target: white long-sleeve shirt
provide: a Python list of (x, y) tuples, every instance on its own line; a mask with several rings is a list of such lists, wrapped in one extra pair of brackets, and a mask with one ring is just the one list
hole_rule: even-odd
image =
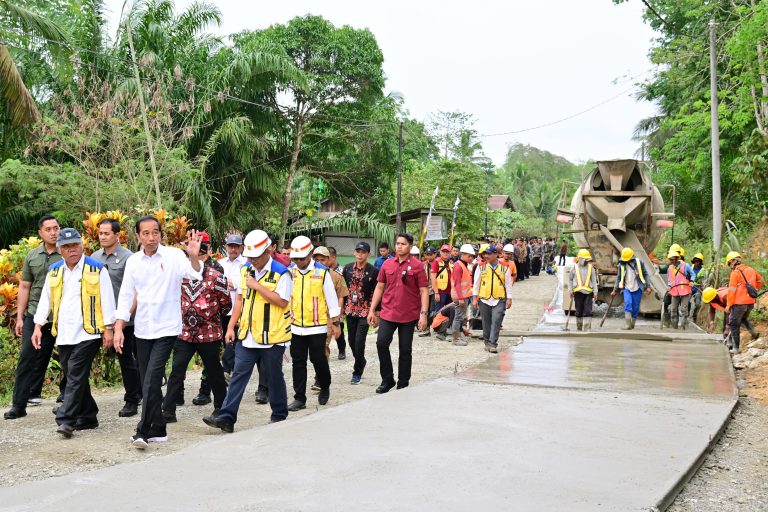
[[(511, 272), (508, 271), (504, 273), (505, 279), (505, 283), (504, 283), (507, 299), (511, 298), (513, 283)], [(479, 296), (481, 277), (481, 268), (478, 268), (475, 272), (473, 286), (473, 296)], [(487, 299), (480, 299), (480, 301), (492, 307), (499, 303), (500, 300), (492, 297)], [(494, 271), (499, 266), (498, 262), (495, 266), (491, 267)]]
[[(333, 270), (328, 269), (328, 272), (326, 272), (323, 284), (323, 290), (328, 310), (328, 317), (331, 318), (339, 316), (341, 311), (337, 294), (330, 274)], [(301, 336), (328, 333), (327, 324), (319, 326), (305, 327), (291, 326), (292, 333)], [(313, 259), (304, 271), (296, 267), (298, 273), (305, 274), (314, 270), (317, 266), (316, 262)]]
[(237, 292), (236, 289), (238, 287), (241, 275), (240, 272), (243, 265), (247, 262), (247, 258), (241, 255), (240, 255), (232, 261), (228, 256), (217, 261), (222, 267), (224, 271), (224, 276), (233, 283), (234, 287), (230, 294), (233, 306), (230, 309), (226, 315), (231, 316), (234, 306)]
[(134, 320), (134, 332), (136, 337), (144, 339), (156, 339), (168, 336), (178, 336), (182, 329), (181, 302), (181, 284), (184, 277), (196, 281), (202, 279), (202, 271), (195, 271), (184, 252), (177, 248), (160, 245), (154, 255), (148, 256), (142, 251), (135, 253), (128, 259), (118, 300), (116, 318), (127, 322), (131, 319), (130, 311), (135, 294), (137, 301), (137, 308)]
[[(84, 321), (82, 312), (81, 285), (85, 256), (83, 256), (71, 271), (66, 264), (62, 264), (63, 276), (61, 303), (59, 307), (56, 343), (58, 345), (75, 345), (83, 341), (100, 338), (102, 334), (90, 334), (85, 331), (83, 325)], [(115, 318), (115, 301), (111, 282), (107, 268), (102, 268), (100, 272), (100, 285), (101, 309), (105, 325), (113, 325)], [(50, 273), (47, 273), (40, 299), (34, 318), (34, 323), (42, 326), (48, 323), (48, 316), (51, 311), (50, 294)]]

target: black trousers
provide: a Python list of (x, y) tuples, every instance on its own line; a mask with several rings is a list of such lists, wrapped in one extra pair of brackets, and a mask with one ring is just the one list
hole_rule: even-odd
[(380, 372), (382, 379), (382, 383), (391, 384), (395, 383), (392, 361), (390, 351), (390, 346), (392, 342), (395, 331), (398, 331), (399, 352), (398, 369), (398, 378), (397, 383), (399, 387), (404, 387), (408, 385), (411, 376), (413, 336), (417, 321), (398, 323), (388, 321), (381, 319), (378, 331), (376, 344), (380, 363)]
[(566, 262), (566, 255), (560, 254), (559, 257), (558, 262), (558, 266), (564, 266)]
[(517, 277), (516, 281), (521, 281), (525, 280), (526, 276), (525, 269), (525, 262), (523, 261), (516, 261), (515, 264), (516, 264), (517, 272)]
[(542, 265), (542, 260), (540, 257), (536, 257), (532, 259), (532, 265), (531, 274), (537, 277), (540, 273)]
[(142, 388), (143, 398), (140, 421), (137, 426), (137, 434), (146, 437), (162, 436), (166, 435), (166, 424), (162, 414), (162, 382), (165, 372), (165, 368), (177, 338), (175, 335), (152, 339), (136, 338), (139, 369), (139, 374), (142, 381)]
[(167, 385), (166, 393), (162, 406), (163, 411), (176, 412), (176, 399), (183, 391), (185, 378), (188, 365), (195, 353), (200, 354), (204, 367), (207, 372), (207, 381), (212, 389), (214, 397), (213, 404), (216, 409), (220, 408), (226, 395), (227, 387), (219, 357), (221, 342), (194, 343), (176, 338), (174, 347), (171, 373)]
[(729, 324), (731, 335), (733, 342), (733, 348), (737, 350), (740, 348), (740, 330), (742, 323), (748, 328), (752, 326), (748, 321), (748, 316), (755, 305), (745, 305), (732, 305), (729, 316)]
[(325, 353), (326, 333), (307, 335), (292, 335), (290, 350), (292, 361), (292, 375), (295, 401), (306, 402), (307, 366), (307, 358), (312, 362), (317, 380), (322, 390), (329, 389), (331, 382), (331, 375), (329, 365)]
[(349, 343), (354, 359), (353, 375), (362, 376), (365, 367), (367, 363), (365, 356), (365, 351), (366, 339), (369, 329), (369, 325), (366, 317), (357, 317), (348, 315), (346, 321), (349, 334)]
[(590, 293), (584, 293), (578, 292), (574, 294), (575, 310), (575, 317), (579, 318), (584, 317), (591, 317), (593, 309), (593, 295)]
[(141, 401), (142, 395), (142, 388), (138, 368), (136, 345), (133, 326), (125, 326), (123, 332), (125, 337), (122, 352), (117, 355), (121, 371), (122, 379), (125, 392), (124, 397), (124, 402), (132, 404), (137, 404)]
[(101, 338), (83, 341), (75, 345), (60, 345), (59, 349), (61, 366), (67, 378), (63, 403), (56, 412), (56, 424), (61, 425), (67, 425), (74, 428), (77, 424), (90, 424), (97, 421), (98, 406), (92, 396), (89, 381), (93, 361), (98, 352), (101, 345)]
[(340, 353), (347, 351), (346, 350), (345, 330), (344, 329), (345, 325), (344, 323), (340, 323), (340, 332), (339, 336), (336, 341), (337, 341), (337, 345), (338, 351)]
[(531, 261), (530, 256), (527, 256), (524, 263), (523, 268), (526, 278), (530, 278), (531, 276)]
[[(51, 333), (51, 324), (49, 323), (42, 327), (41, 349), (36, 350), (31, 343), (31, 337), (34, 331), (34, 321), (32, 315), (25, 315), (23, 322), (22, 340), (16, 369), (12, 403), (15, 407), (23, 409), (27, 407), (28, 398), (41, 396), (45, 376), (55, 343), (55, 338)], [(59, 389), (63, 390), (66, 384), (64, 376)]]

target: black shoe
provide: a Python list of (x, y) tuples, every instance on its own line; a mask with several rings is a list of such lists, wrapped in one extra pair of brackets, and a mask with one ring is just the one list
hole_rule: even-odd
[(268, 402), (268, 395), (266, 391), (262, 390), (257, 390), (255, 394), (255, 402), (259, 404), (267, 404)]
[(59, 425), (57, 429), (57, 433), (61, 434), (62, 436), (63, 437), (67, 439), (71, 438), (73, 434), (74, 428), (68, 425), (64, 424), (60, 425)]
[(184, 405), (185, 403), (184, 398), (182, 397), (178, 399), (177, 399), (175, 403), (176, 406), (179, 407)]
[(315, 380), (311, 388), (312, 391), (320, 391), (321, 388), (319, 382), (316, 380)]
[(286, 420), (286, 418), (278, 418), (280, 419), (271, 418), (269, 422), (270, 424), (275, 423), (281, 422)]
[(409, 386), (409, 384), (408, 382), (402, 383), (403, 382), (398, 382), (396, 388), (397, 389), (401, 389), (405, 388)]
[(386, 393), (394, 387), (395, 387), (395, 383), (393, 382), (388, 383), (384, 381), (381, 385), (376, 388), (376, 393), (378, 394), (382, 394)]
[(55, 416), (56, 415), (60, 407), (61, 406), (56, 406), (52, 408), (52, 412)]
[(330, 395), (330, 391), (326, 388), (327, 389), (321, 389), (321, 390), (318, 396), (318, 401), (320, 405), (326, 405), (329, 399)]
[(296, 400), (295, 400), (288, 405), (288, 411), (293, 412), (306, 408), (306, 404), (303, 402)]
[(232, 433), (234, 430), (234, 423), (214, 415), (210, 415), (203, 418), (203, 422), (208, 425), (212, 427), (221, 429), (224, 433)]
[(133, 403), (126, 402), (123, 407), (118, 413), (118, 417), (130, 417), (136, 415), (138, 412), (138, 405)]
[(92, 421), (84, 422), (76, 422), (75, 427), (74, 425), (74, 430), (78, 431), (95, 429), (99, 427), (99, 423), (97, 419)]
[(338, 360), (345, 360), (346, 358), (346, 352), (344, 351), (340, 351), (338, 355)]
[(63, 403), (64, 401), (64, 397), (63, 393), (61, 393), (57, 396), (56, 401), (56, 403)]
[(210, 395), (205, 395), (207, 394), (199, 393), (194, 399), (193, 397), (192, 403), (197, 406), (199, 406), (206, 405), (211, 403), (211, 399)]
[(163, 411), (162, 414), (164, 419), (166, 423), (173, 423), (177, 422), (177, 418), (175, 412), (171, 411)]
[(20, 408), (13, 405), (9, 410), (4, 413), (4, 419), (8, 420), (11, 419), (17, 419), (23, 417), (27, 415), (25, 408)]

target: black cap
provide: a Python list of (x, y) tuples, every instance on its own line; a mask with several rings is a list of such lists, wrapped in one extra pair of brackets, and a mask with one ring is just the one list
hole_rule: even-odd
[(426, 254), (435, 254), (437, 253), (436, 249), (432, 246), (430, 246), (426, 248), (424, 252)]
[(371, 249), (369, 244), (365, 241), (361, 241), (356, 244), (354, 251), (358, 251), (356, 250), (361, 250), (366, 252), (370, 252)]

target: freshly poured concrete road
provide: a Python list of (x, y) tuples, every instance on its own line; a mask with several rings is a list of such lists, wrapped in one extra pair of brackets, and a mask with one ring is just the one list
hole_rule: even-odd
[[(641, 511), (664, 506), (673, 490), (725, 422), (737, 398), (724, 346), (708, 341), (670, 342), (591, 338), (558, 338), (539, 336), (495, 357), (463, 374), (324, 410), (309, 416), (230, 435), (212, 433), (211, 440), (163, 458), (0, 489), (0, 510), (237, 510), (284, 510), (288, 511), (379, 510)], [(513, 314), (508, 316), (508, 325), (518, 327)], [(481, 350), (478, 342), (466, 349)]]

